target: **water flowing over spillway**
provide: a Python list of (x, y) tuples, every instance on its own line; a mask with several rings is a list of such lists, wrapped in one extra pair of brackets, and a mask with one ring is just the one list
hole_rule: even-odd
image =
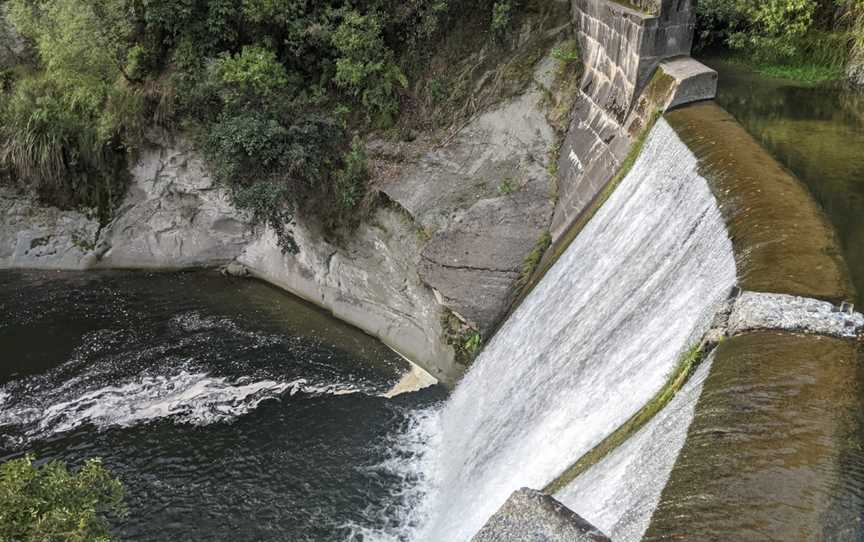
[(560, 501), (585, 518), (590, 518), (593, 524), (616, 542), (637, 542), (642, 538), (683, 444), (713, 358), (709, 358), (703, 363), (670, 403), (647, 424), (623, 444), (555, 495)]
[(411, 516), (419, 519), (410, 539), (429, 541), (467, 541), (513, 491), (523, 486), (542, 488), (645, 405), (666, 383), (685, 351), (703, 336), (717, 308), (736, 281), (732, 247), (714, 199), (705, 181), (698, 175), (695, 158), (662, 118), (656, 125), (632, 171), (529, 296), (493, 338), (436, 417), (434, 428), (421, 424), (430, 434), (428, 448), (416, 468), (423, 471), (426, 495)]

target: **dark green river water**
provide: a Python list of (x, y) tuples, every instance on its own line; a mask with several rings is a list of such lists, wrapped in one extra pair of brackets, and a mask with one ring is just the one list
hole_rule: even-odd
[[(91, 272), (77, 273), (1, 271), (0, 286), (0, 462), (30, 452), (40, 460), (62, 459), (74, 466), (89, 457), (99, 456), (127, 487), (130, 517), (114, 526), (122, 540), (282, 540), (286, 541), (359, 540), (362, 531), (385, 529), (410, 502), (412, 442), (398, 440), (415, 412), (443, 399), (437, 387), (387, 400), (383, 396), (407, 369), (407, 363), (376, 340), (271, 287), (252, 281), (233, 281), (210, 272), (176, 273)], [(406, 470), (393, 466), (406, 461)]]
[(858, 293), (857, 306), (864, 306), (864, 95), (846, 90), (835, 85), (808, 85), (781, 79), (767, 78), (737, 65), (711, 58), (702, 60), (718, 71), (720, 76), (717, 101), (725, 108), (781, 162), (806, 184), (837, 230)]

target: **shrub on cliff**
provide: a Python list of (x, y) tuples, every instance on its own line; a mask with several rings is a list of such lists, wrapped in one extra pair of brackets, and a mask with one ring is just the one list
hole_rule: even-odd
[(10, 19), (35, 50), (35, 63), (16, 66), (16, 76), (5, 93), (0, 110), (0, 157), (19, 179), (36, 187), (38, 192), (55, 204), (96, 207), (104, 217), (123, 190), (125, 148), (135, 145), (143, 129), (144, 98), (126, 74), (127, 35), (130, 30), (123, 16), (113, 4), (102, 5), (73, 0), (35, 3), (23, 0), (12, 0), (8, 5)]
[(0, 540), (27, 542), (47, 541), (68, 542), (109, 542), (116, 539), (110, 534), (107, 517), (121, 517), (126, 514), (123, 485), (102, 466), (98, 459), (89, 460), (76, 472), (70, 473), (63, 463), (55, 461), (38, 467), (34, 466), (30, 456), (8, 461), (0, 466)]

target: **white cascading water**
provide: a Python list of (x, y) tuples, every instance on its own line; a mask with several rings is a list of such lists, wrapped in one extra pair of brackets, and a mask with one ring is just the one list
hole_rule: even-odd
[(427, 448), (413, 468), (422, 472), (424, 494), (406, 519), (411, 532), (395, 536), (429, 542), (455, 542), (468, 540), (516, 489), (523, 487), (542, 488), (645, 405), (667, 381), (685, 351), (703, 336), (716, 310), (735, 283), (736, 271), (732, 248), (720, 212), (705, 180), (699, 176), (695, 158), (664, 120), (659, 119), (633, 169), (563, 255), (492, 340), (434, 419), (419, 425), (427, 432)]
[(642, 539), (679, 453), (685, 442), (687, 431), (695, 413), (696, 404), (713, 360), (713, 355), (701, 365), (687, 383), (664, 409), (628, 440), (556, 494), (556, 498), (583, 517), (590, 518), (591, 523), (617, 542), (636, 542)]

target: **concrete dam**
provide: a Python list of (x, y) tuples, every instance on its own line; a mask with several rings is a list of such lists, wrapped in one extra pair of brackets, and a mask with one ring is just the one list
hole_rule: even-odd
[(853, 424), (863, 316), (844, 303), (854, 295), (833, 231), (805, 188), (762, 149), (731, 116), (711, 101), (717, 85), (717, 74), (688, 57), (693, 28), (690, 2), (646, 2), (632, 6), (606, 0), (574, 0), (571, 7), (585, 61), (585, 73), (572, 125), (559, 155), (561, 196), (553, 220), (553, 246), (532, 289), (498, 331), (458, 385), (444, 407), (424, 415), (409, 438), (426, 446), (415, 471), (422, 489), (407, 522), (381, 539), (418, 540), (846, 540), (857, 530), (861, 513), (843, 490), (844, 433)]
[[(69, 210), (37, 208), (28, 198), (0, 194), (0, 269), (52, 270), (222, 268), (228, 275), (262, 279), (316, 306), (286, 308), (291, 325), (312, 329), (285, 354), (279, 329), (255, 334), (228, 317), (207, 317), (186, 299), (180, 315), (161, 288), (136, 286), (158, 312), (135, 325), (121, 278), (106, 286), (74, 278), (111, 299), (129, 330), (91, 333), (94, 347), (76, 349), (74, 363), (0, 385), (0, 451), (15, 455), (34, 442), (61, 442), (66, 432), (95, 426), (104, 454), (117, 448), (110, 429), (141, 431), (149, 448), (165, 445), (141, 427), (155, 422), (169, 441), (175, 425), (183, 423), (183, 448), (198, 448), (208, 468), (232, 457), (255, 473), (234, 494), (247, 516), (279, 501), (284, 487), (299, 487), (305, 522), (324, 525), (332, 508), (366, 507), (331, 529), (366, 542), (763, 541), (862, 540), (864, 493), (843, 479), (855, 460), (853, 435), (860, 430), (864, 317), (851, 303), (856, 294), (833, 227), (805, 186), (714, 101), (719, 75), (690, 56), (696, 19), (692, 0), (549, 0), (555, 10), (536, 29), (547, 49), (564, 35), (576, 38), (582, 66), (559, 130), (539, 105), (555, 100), (551, 54), (537, 55), (526, 90), (477, 115), (431, 151), (377, 146), (381, 155), (410, 156), (390, 181), (375, 186), (384, 201), (341, 247), (300, 218), (292, 226), (300, 251), (290, 256), (277, 248), (273, 230), (254, 230), (215, 183), (191, 144), (162, 134), (131, 169), (132, 184), (117, 215), (107, 226)], [(273, 466), (284, 450), (274, 443), (260, 464), (252, 449), (274, 435), (297, 446), (292, 457), (306, 458), (305, 437), (333, 468), (321, 504), (310, 504), (313, 482)], [(218, 305), (220, 310), (254, 297), (256, 318), (271, 324), (271, 293), (246, 288)], [(274, 404), (322, 398), (333, 401), (320, 417), (329, 434), (300, 409), (280, 411)], [(218, 300), (221, 277), (180, 278), (181, 289)], [(357, 370), (352, 353), (320, 346), (348, 340), (379, 366)], [(524, 173), (524, 183), (503, 193), (489, 182), (514, 169)], [(374, 438), (387, 441), (383, 460), (361, 467)], [(345, 454), (336, 446), (345, 422), (359, 429)], [(280, 539), (279, 510), (266, 510), (270, 539)], [(173, 472), (165, 486), (181, 494), (187, 472)], [(539, 238), (548, 241), (528, 272), (522, 268)], [(227, 364), (224, 374), (197, 358), (202, 351)], [(202, 496), (226, 500), (197, 474)], [(458, 349), (477, 348), (483, 348), (473, 362), (460, 359)], [(26, 291), (55, 288), (40, 274)], [(143, 520), (128, 531), (143, 537), (152, 526)], [(166, 323), (171, 335), (137, 332)], [(252, 506), (251, 494), (264, 485), (269, 492)], [(111, 350), (100, 364), (91, 361), (101, 348)], [(317, 308), (342, 322), (330, 326)], [(145, 353), (128, 357), (128, 343)], [(159, 501), (160, 513), (176, 505)], [(327, 539), (311, 530), (306, 539)]]

